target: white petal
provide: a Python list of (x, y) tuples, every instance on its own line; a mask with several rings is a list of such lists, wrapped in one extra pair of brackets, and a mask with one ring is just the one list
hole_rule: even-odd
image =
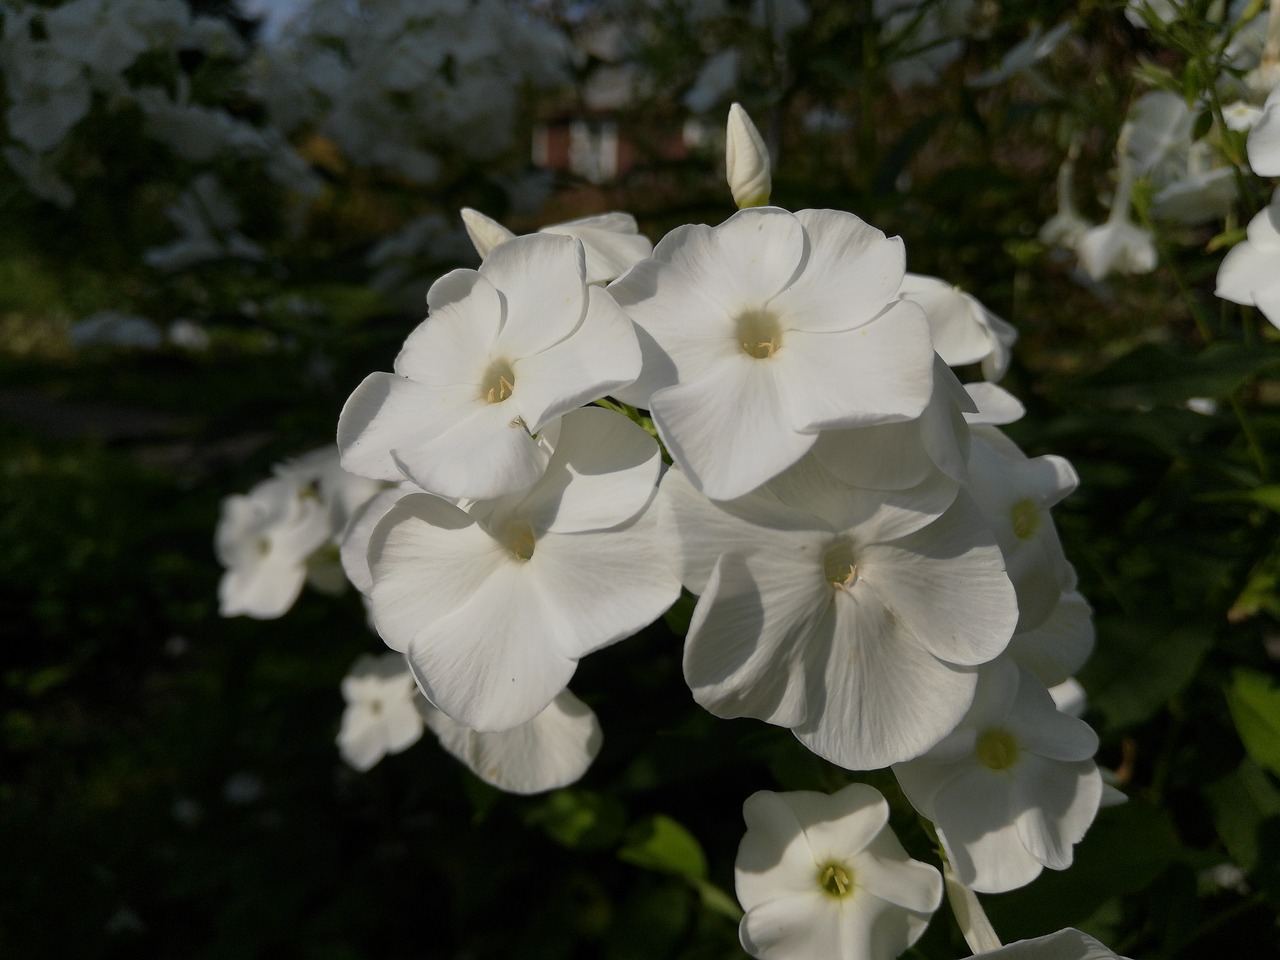
[(502, 243), (515, 237), (514, 233), (495, 220), (471, 208), (461, 208), (460, 213), (468, 236), (480, 257), (484, 259), (495, 248)]
[(867, 586), (919, 641), (937, 657), (955, 664), (981, 664), (994, 658), (1006, 648), (1018, 619), (1017, 597), (1004, 568), (1003, 558), (979, 512), (966, 494), (961, 493), (946, 513), (929, 526), (891, 543), (872, 544), (862, 548), (862, 579), (857, 586)]
[(1062, 762), (1029, 756), (1015, 767), (1017, 832), (1028, 852), (1050, 869), (1066, 869), (1073, 860), (1073, 845), (1082, 838), (1096, 815), (1101, 797), (1102, 785), (1098, 769), (1092, 761)]
[(798, 895), (811, 896), (817, 891), (817, 871), (820, 853), (812, 849), (805, 831), (806, 826), (817, 822), (831, 810), (830, 797), (809, 791), (774, 792), (759, 791), (749, 796), (742, 807), (747, 830), (739, 846), (735, 863), (735, 889), (740, 902), (747, 911), (763, 902), (781, 897)]
[(966, 414), (965, 419), (972, 424), (1003, 425), (1015, 422), (1025, 415), (1025, 406), (1009, 392), (991, 383), (982, 382), (965, 384), (964, 388), (973, 400), (978, 409), (976, 413)]
[(264, 559), (262, 563), (249, 567), (237, 567), (226, 571), (219, 583), (219, 614), (224, 617), (244, 615), (257, 619), (275, 619), (287, 612), (296, 600), (305, 581), (306, 569), (299, 558), (277, 556)]
[(597, 407), (576, 410), (565, 417), (546, 472), (521, 503), (519, 510), (538, 530), (566, 533), (605, 529), (626, 522), (646, 507), (654, 496), (661, 467), (661, 452), (656, 442), (640, 427), (616, 412)]
[(1067, 928), (1042, 937), (1015, 942), (983, 954), (984, 960), (1122, 960), (1111, 950), (1095, 939), (1072, 928)]
[(409, 334), (396, 360), (394, 370), (396, 374), (431, 386), (451, 386), (463, 381), (474, 386), (476, 395), (480, 394), (480, 383), (501, 325), (503, 307), (499, 293), (487, 279), (475, 270), (460, 269), (448, 273), (433, 284), (427, 294), (430, 317)]
[(933, 802), (937, 828), (958, 879), (967, 886), (981, 892), (1003, 892), (1021, 887), (1032, 881), (1042, 871), (1042, 865), (1024, 847), (1014, 821), (1016, 811), (1012, 809), (1012, 784), (1008, 775), (974, 765), (952, 779), (935, 794)]
[(787, 417), (771, 364), (740, 354), (718, 364), (708, 375), (661, 390), (651, 397), (651, 414), (668, 451), (695, 484), (713, 499), (730, 499), (746, 494), (799, 459), (813, 444), (817, 437), (796, 432)]
[(972, 701), (976, 678), (973, 671), (939, 662), (859, 583), (849, 592), (837, 595), (834, 606), (835, 624), (823, 649), (811, 641), (805, 658), (809, 676), (809, 718), (793, 731), (801, 742), (822, 757), (850, 769), (874, 769), (919, 755), (953, 729)]
[(797, 564), (768, 563), (764, 557), (757, 557), (754, 571), (748, 559), (729, 553), (717, 562), (696, 607), (685, 643), (683, 665), (685, 678), (699, 704), (719, 717), (750, 716), (789, 728), (803, 721), (807, 713), (805, 669), (813, 669), (805, 658), (815, 631), (821, 630), (830, 601), (830, 586), (822, 582), (819, 571)]
[[(529, 565), (512, 559), (495, 567), (469, 601), (446, 616), (422, 623), (405, 650), (415, 677), (427, 698), (452, 718), (476, 730), (488, 732), (507, 730), (533, 719), (565, 688), (576, 667), (577, 659), (560, 653), (567, 620), (548, 599)], [(380, 584), (375, 564), (375, 604)]]
[(538, 433), (548, 421), (590, 401), (600, 398), (633, 381), (641, 371), (641, 353), (633, 325), (604, 289), (591, 286), (587, 310), (580, 327), (563, 340), (545, 350), (514, 361), (515, 387), (513, 397), (531, 433)]
[(360, 705), (349, 705), (344, 712), (337, 741), (342, 758), (352, 767), (362, 773), (372, 768), (387, 752), (385, 739), (367, 707)]
[(400, 486), (383, 491), (363, 505), (352, 517), (344, 532), (341, 548), (341, 560), (344, 572), (350, 582), (363, 594), (367, 596), (372, 588), (372, 579), (368, 559), (369, 543), (376, 525), (393, 505), (407, 493)]
[(390, 647), (403, 652), (420, 628), (451, 614), (471, 601), (484, 587), (485, 583), (509, 558), (504, 548), (485, 532), (467, 514), (442, 499), (424, 494), (414, 494), (400, 499), (378, 523), (370, 539), (368, 556), (373, 582), (371, 594), (379, 632)]
[(739, 934), (743, 949), (759, 960), (794, 960), (805, 957), (844, 957), (840, 921), (841, 913), (815, 885), (816, 892), (778, 897), (752, 907), (740, 922)]
[(619, 277), (637, 263), (651, 255), (653, 246), (647, 238), (639, 234), (635, 218), (628, 213), (610, 212), (541, 228), (540, 232), (560, 234), (576, 237), (582, 241), (585, 249), (585, 278), (588, 284), (604, 283)]
[(926, 314), (935, 350), (949, 366), (961, 366), (979, 361), (990, 352), (991, 338), (963, 292), (957, 287), (935, 277), (906, 273), (898, 295), (920, 305)]
[(563, 690), (542, 712), (526, 723), (506, 731), (481, 734), (458, 723), (439, 711), (428, 707), (428, 722), (446, 750), (465, 764), (482, 780), (505, 791), (520, 794), (533, 794), (569, 785), (580, 779), (597, 755), (602, 743), (602, 733), (596, 715), (568, 690)]
[(493, 249), (479, 270), (503, 295), (505, 317), (501, 331), (495, 343), (495, 350), (514, 360), (542, 351), (571, 333), (581, 321), (586, 304), (584, 253), (581, 242), (571, 237), (548, 234), (535, 234), (515, 238)]
[(1253, 304), (1259, 291), (1277, 285), (1277, 268), (1280, 264), (1280, 249), (1270, 249), (1247, 241), (1232, 248), (1223, 260), (1217, 275), (1215, 295), (1232, 302), (1247, 305)]
[(1254, 123), (1247, 140), (1247, 150), (1250, 166), (1259, 176), (1272, 177), (1280, 176), (1280, 109), (1268, 99), (1268, 104), (1260, 119)]
[(807, 244), (801, 274), (769, 304), (783, 316), (785, 326), (816, 333), (849, 330), (871, 321), (894, 299), (905, 270), (905, 255), (901, 238), (889, 238), (854, 215), (842, 210), (801, 210), (794, 216), (804, 228)]
[(791, 282), (805, 254), (805, 236), (799, 219), (793, 213), (774, 207), (758, 207), (739, 211), (708, 233), (696, 232), (685, 234), (678, 253), (668, 246), (662, 257), (679, 264), (682, 270), (706, 286), (708, 294), (733, 318), (745, 309), (761, 309)]
[(1087, 601), (1075, 590), (1062, 593), (1060, 600), (1044, 622), (1034, 629), (1015, 633), (1008, 648), (1008, 655), (1022, 666), (1030, 670), (1048, 687), (1062, 682), (1072, 675), (1087, 661), (1094, 647), (1095, 635), (1091, 609)]
[(942, 894), (942, 877), (935, 867), (910, 858), (891, 830), (885, 829), (876, 836), (856, 861), (858, 881), (877, 897), (894, 905), (924, 916), (925, 920), (940, 906)]
[(899, 302), (854, 330), (823, 333), (794, 330), (784, 331), (782, 345), (771, 361), (789, 421), (795, 429), (804, 431), (869, 425), (919, 417), (932, 394), (934, 357), (922, 311), (914, 304)]
[(604, 531), (564, 534), (549, 532), (539, 538), (527, 566), (529, 575), (536, 578), (544, 609), (555, 611), (556, 630), (549, 641), (563, 655), (576, 658), (630, 636), (661, 616), (679, 596), (680, 585), (671, 560), (671, 546), (663, 540), (654, 510), (646, 510), (627, 524)]

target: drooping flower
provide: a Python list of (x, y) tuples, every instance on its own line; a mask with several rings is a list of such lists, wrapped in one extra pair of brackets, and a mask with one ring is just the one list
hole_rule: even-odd
[(734, 501), (716, 503), (697, 491), (682, 471), (673, 468), (663, 479), (659, 496), (663, 524), (679, 541), (682, 581), (699, 599), (686, 640), (683, 671), (697, 701), (719, 717), (752, 716), (790, 729), (812, 752), (850, 769), (870, 769), (918, 755), (950, 732), (971, 704), (976, 677), (972, 667), (996, 657), (1006, 646), (1017, 618), (1015, 596), (993, 535), (970, 499), (942, 474), (910, 490), (880, 491), (852, 488), (840, 482), (809, 457), (759, 491)]
[(1279, 191), (1269, 205), (1253, 217), (1247, 228), (1247, 238), (1228, 252), (1218, 271), (1215, 295), (1238, 304), (1256, 306), (1272, 324), (1280, 328), (1280, 207)]
[[(606, 283), (615, 279), (652, 253), (652, 243), (640, 233), (635, 218), (627, 213), (615, 211), (548, 225), (539, 229), (538, 233), (574, 237), (582, 242), (585, 255), (585, 277), (589, 284)], [(462, 208), (461, 215), (468, 237), (483, 260), (499, 245), (517, 236), (500, 223), (471, 208)]]
[(912, 805), (934, 823), (956, 876), (963, 884), (981, 892), (1002, 892), (1025, 886), (1046, 867), (1061, 870), (1072, 864), (1073, 846), (1084, 836), (1096, 813), (1102, 793), (1101, 775), (1092, 759), (1098, 743), (1096, 734), (1082, 721), (1058, 711), (1048, 692), (1032, 675), (1003, 658), (982, 668), (973, 706), (954, 732), (920, 757), (893, 766), (894, 773)]
[(343, 759), (354, 768), (362, 772), (369, 770), (386, 755), (401, 752), (419, 740), (425, 726), (415, 702), (418, 698), (413, 678), (402, 655), (390, 652), (379, 655), (361, 655), (340, 685), (346, 704), (337, 743)]
[(888, 807), (883, 797), (871, 786), (854, 782), (831, 796), (807, 791), (780, 793), (760, 790), (743, 804), (747, 827), (735, 864), (736, 894), (746, 912), (739, 926), (742, 948), (760, 960), (807, 960), (818, 956), (832, 960), (893, 960), (920, 937), (941, 900), (942, 882), (937, 869), (909, 857), (888, 825)]
[(472, 729), (489, 732), (509, 729), (533, 719), (563, 690), (582, 656), (635, 633), (663, 612), (676, 599), (680, 588), (651, 506), (661, 462), (658, 446), (643, 430), (621, 415), (598, 408), (584, 408), (565, 416), (545, 475), (528, 490), (507, 497), (469, 503), (466, 510), (430, 494), (410, 494), (399, 499), (378, 522), (369, 541), (370, 593), (376, 625), (386, 644), (406, 654), (422, 691), (437, 708)]
[(480, 779), (504, 791), (520, 794), (533, 794), (569, 785), (581, 778), (598, 753), (602, 743), (602, 731), (594, 712), (566, 689), (559, 694), (534, 718), (509, 730), (484, 733), (473, 730), (455, 721), (422, 698), (416, 700), (424, 720), (438, 737), (443, 748), (463, 763)]
[(338, 442), (346, 469), (365, 476), (394, 481), (409, 479), (439, 497), (494, 498), (528, 489), (545, 471), (550, 452), (537, 436), (569, 411), (634, 380), (641, 366), (633, 327), (605, 290), (586, 284), (582, 242), (571, 237), (537, 234), (512, 240), (494, 249), (479, 270), (456, 270), (437, 281), (427, 295), (431, 316), (410, 335), (396, 361), (394, 374), (373, 373), (350, 396), (339, 419)]
[(812, 447), (820, 431), (918, 418), (931, 395), (933, 353), (926, 321), (918, 305), (895, 299), (905, 271), (901, 240), (888, 238), (852, 214), (827, 210), (788, 211), (766, 207), (742, 210), (717, 227), (687, 224), (671, 232), (655, 247), (653, 258), (642, 262), (608, 288), (642, 332), (643, 370), (637, 382), (617, 393), (618, 398), (651, 411), (660, 435), (676, 463), (710, 498), (729, 499), (743, 495), (790, 466)]

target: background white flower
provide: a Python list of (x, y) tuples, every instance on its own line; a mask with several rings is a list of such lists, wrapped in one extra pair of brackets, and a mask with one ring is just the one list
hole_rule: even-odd
[(937, 869), (909, 857), (888, 826), (888, 808), (882, 796), (871, 786), (855, 783), (830, 796), (808, 791), (755, 793), (743, 804), (747, 828), (734, 867), (737, 896), (746, 912), (739, 926), (743, 949), (761, 960), (892, 960), (920, 937), (941, 900), (942, 881)]
[(386, 755), (400, 752), (415, 743), (422, 735), (424, 723), (415, 702), (420, 699), (411, 673), (402, 654), (390, 652), (379, 655), (361, 655), (340, 685), (346, 704), (337, 741), (343, 759), (356, 770), (367, 771)]

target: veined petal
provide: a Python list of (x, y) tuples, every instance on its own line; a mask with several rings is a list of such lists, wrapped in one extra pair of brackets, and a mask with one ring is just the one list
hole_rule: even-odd
[(1093, 761), (1061, 762), (1030, 755), (1018, 764), (1015, 774), (1014, 810), (1018, 835), (1029, 854), (1051, 869), (1064, 869), (1072, 865), (1073, 845), (1082, 838), (1096, 815), (1102, 794), (1101, 775)]
[(753, 906), (742, 919), (739, 930), (740, 939), (744, 950), (759, 960), (794, 960), (801, 957), (843, 957), (840, 911), (831, 905), (815, 883), (813, 893), (784, 895)]
[(562, 655), (576, 659), (636, 633), (666, 611), (679, 595), (680, 585), (670, 558), (671, 547), (663, 542), (655, 513), (648, 509), (624, 525), (601, 531), (563, 534), (552, 532), (541, 535), (527, 564), (527, 574), (537, 585), (543, 610), (555, 610), (556, 632), (549, 636), (549, 645)]
[(798, 431), (813, 432), (823, 429), (855, 427), (915, 418), (922, 413), (932, 394), (934, 356), (923, 311), (917, 305), (901, 300), (855, 329), (822, 333), (787, 329), (777, 353), (766, 362), (774, 369), (789, 424)]
[(1047, 686), (1054, 686), (1072, 676), (1088, 659), (1096, 642), (1091, 606), (1077, 590), (1063, 591), (1058, 603), (1041, 624), (1033, 629), (1015, 633), (1008, 647), (1008, 655), (1020, 665), (1030, 670)]
[(1003, 892), (1024, 886), (1040, 874), (1043, 866), (1027, 850), (1020, 839), (1012, 806), (1012, 784), (1008, 775), (977, 766), (972, 766), (945, 784), (934, 796), (935, 824), (957, 877), (963, 884), (981, 892)]
[[(455, 720), (482, 733), (508, 730), (533, 719), (564, 689), (576, 668), (577, 660), (561, 653), (567, 618), (547, 602), (541, 584), (527, 564), (508, 554), (472, 593), (470, 600), (446, 615), (419, 624), (405, 652), (420, 687), (432, 703)], [(376, 605), (380, 580), (376, 566), (374, 594)]]
[(476, 270), (460, 269), (446, 274), (433, 284), (427, 294), (430, 317), (409, 334), (395, 362), (394, 370), (397, 375), (433, 386), (448, 386), (466, 382), (480, 395), (480, 383), (502, 321), (502, 303), (499, 292)]
[(398, 500), (414, 491), (395, 486), (381, 492), (361, 506), (352, 517), (345, 529), (341, 546), (340, 558), (345, 576), (359, 592), (367, 596), (372, 588), (372, 576), (368, 560), (369, 543), (376, 525)]
[(731, 318), (746, 310), (762, 308), (793, 279), (805, 253), (804, 231), (796, 215), (776, 207), (757, 207), (739, 211), (715, 228), (679, 233), (678, 242), (664, 238), (655, 249), (654, 256), (679, 265), (681, 270), (704, 284), (708, 295), (723, 307)]
[[(813, 649), (808, 653), (810, 706), (807, 721), (793, 731), (801, 742), (822, 757), (849, 769), (873, 769), (905, 760), (922, 753), (953, 729), (970, 705), (976, 683), (975, 672), (939, 661), (872, 595), (859, 584), (837, 596), (833, 608), (837, 619), (826, 650)], [(812, 668), (826, 657), (825, 669)]]
[(1017, 695), (1010, 712), (1009, 723), (1016, 728), (1019, 743), (1024, 749), (1041, 757), (1057, 761), (1082, 761), (1091, 759), (1098, 749), (1098, 736), (1088, 723), (1059, 711), (1047, 689), (1028, 671), (1022, 670)]
[(345, 403), (338, 422), (337, 435), (343, 469), (358, 475), (375, 479), (399, 481), (406, 477), (392, 454), (396, 451), (412, 460), (414, 453), (462, 418), (485, 405), (471, 386), (432, 387), (391, 374), (373, 373), (366, 377)]
[(660, 447), (646, 432), (623, 415), (597, 406), (574, 411), (562, 418), (560, 434), (545, 473), (517, 509), (537, 530), (566, 533), (605, 529), (628, 521), (648, 505), (656, 492), (661, 465)]
[(491, 499), (527, 489), (542, 476), (550, 455), (529, 433), (517, 410), (508, 402), (488, 404), (482, 402), (448, 430), (414, 446), (407, 443), (392, 450), (392, 458), (403, 474), (425, 490), (445, 498)]
[(890, 830), (882, 830), (868, 845), (855, 863), (860, 883), (865, 882), (867, 890), (886, 902), (927, 917), (939, 907), (943, 891), (941, 874), (936, 868), (911, 858)]
[(683, 665), (685, 678), (699, 704), (719, 717), (749, 716), (790, 728), (802, 722), (807, 714), (806, 680), (807, 654), (811, 646), (826, 647), (820, 632), (828, 628), (829, 586), (822, 581), (818, 571), (795, 565), (757, 563), (761, 570), (753, 571), (749, 560), (737, 554), (727, 554), (717, 561), (696, 607), (685, 642)]
[(817, 437), (796, 432), (788, 422), (785, 407), (768, 360), (758, 363), (743, 355), (719, 363), (714, 373), (660, 390), (651, 397), (651, 414), (666, 447), (695, 484), (713, 499), (731, 499), (748, 493), (799, 459), (813, 444)]
[(581, 242), (571, 237), (549, 234), (533, 234), (508, 240), (491, 251), (479, 270), (502, 294), (506, 315), (493, 349), (511, 359), (529, 356), (546, 349), (570, 334), (580, 324), (586, 305), (584, 253)]
[(871, 321), (894, 298), (905, 273), (905, 255), (901, 238), (890, 238), (852, 214), (835, 210), (808, 209), (794, 214), (806, 233), (806, 254), (801, 271), (794, 281), (770, 303), (784, 317), (788, 327), (816, 333), (849, 330)]
[(369, 541), (368, 558), (372, 579), (371, 599), (379, 632), (390, 648), (403, 652), (423, 626), (444, 618), (465, 605), (483, 591), (486, 583), (507, 561), (506, 551), (464, 512), (440, 498), (425, 494), (412, 494), (401, 499), (380, 519)]
[(991, 660), (1005, 650), (1018, 619), (1017, 598), (992, 534), (967, 494), (961, 493), (949, 509), (935, 522), (906, 537), (887, 543), (870, 544), (862, 549), (861, 580), (919, 641), (934, 655), (950, 663), (973, 665)]
[(456, 722), (440, 711), (426, 705), (424, 712), (428, 724), (437, 735), (444, 749), (461, 761), (485, 782), (510, 793), (533, 794), (565, 786), (579, 780), (599, 752), (602, 741), (601, 727), (594, 713), (566, 688), (533, 720), (506, 731), (481, 734)]
[(513, 399), (532, 433), (539, 433), (548, 420), (559, 417), (587, 402), (600, 398), (633, 381), (641, 371), (641, 354), (633, 324), (603, 289), (591, 286), (588, 296), (588, 306), (581, 325), (569, 336), (540, 352), (515, 360), (512, 365), (516, 383)]

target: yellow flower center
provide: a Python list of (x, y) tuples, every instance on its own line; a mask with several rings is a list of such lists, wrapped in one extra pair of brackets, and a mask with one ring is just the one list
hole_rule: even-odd
[(988, 729), (978, 737), (976, 753), (980, 763), (994, 771), (1001, 771), (1012, 767), (1018, 760), (1020, 753), (1019, 745), (1013, 735), (1003, 729)]
[(852, 541), (841, 539), (833, 542), (827, 549), (823, 557), (823, 578), (834, 587), (851, 588), (858, 579), (858, 569)]
[(736, 334), (741, 350), (754, 359), (761, 360), (770, 358), (781, 346), (782, 330), (777, 317), (771, 312), (764, 310), (747, 310), (738, 316), (736, 324)]
[(504, 543), (509, 552), (519, 561), (528, 561), (534, 553), (536, 538), (533, 530), (530, 524), (524, 521), (515, 521), (507, 528)]
[(818, 884), (827, 895), (839, 899), (849, 896), (853, 892), (854, 878), (852, 871), (842, 863), (830, 862), (820, 867), (817, 877)]
[(1023, 499), (1014, 503), (1010, 509), (1010, 516), (1013, 532), (1019, 539), (1024, 540), (1030, 539), (1037, 531), (1041, 522), (1041, 512), (1036, 503), (1029, 499)]
[(483, 377), (481, 386), (482, 394), (486, 402), (491, 404), (503, 402), (511, 396), (514, 388), (515, 375), (509, 362), (503, 358), (492, 363)]

